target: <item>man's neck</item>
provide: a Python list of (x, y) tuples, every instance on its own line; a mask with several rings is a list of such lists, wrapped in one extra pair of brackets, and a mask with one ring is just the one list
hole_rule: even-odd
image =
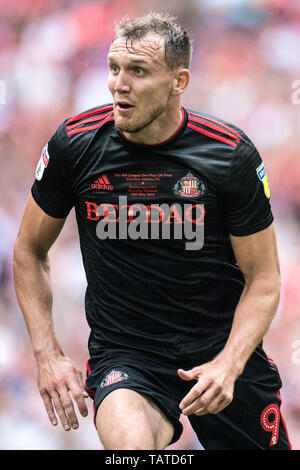
[(176, 131), (179, 127), (182, 121), (182, 115), (181, 106), (179, 105), (174, 111), (170, 113), (164, 114), (151, 123), (151, 124), (144, 129), (139, 132), (135, 133), (123, 132), (124, 136), (129, 140), (135, 143), (150, 145), (154, 145), (164, 141), (171, 137)]

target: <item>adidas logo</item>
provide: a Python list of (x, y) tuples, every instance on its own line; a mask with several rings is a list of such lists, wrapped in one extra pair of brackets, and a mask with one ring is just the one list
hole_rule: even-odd
[(105, 173), (103, 175), (98, 178), (95, 182), (91, 184), (91, 188), (93, 189), (106, 190), (113, 190), (113, 185), (111, 185), (109, 180)]

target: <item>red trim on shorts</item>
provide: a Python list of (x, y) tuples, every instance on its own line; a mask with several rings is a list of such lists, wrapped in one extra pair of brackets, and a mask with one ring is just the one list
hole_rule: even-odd
[[(280, 412), (282, 423), (284, 427), (286, 434), (287, 438), (290, 448), (291, 449), (292, 449), (292, 445), (290, 441), (288, 433), (286, 424), (282, 414), (281, 409)], [(279, 389), (276, 393), (277, 397), (279, 398), (280, 402), (282, 402), (281, 393), (280, 395), (280, 391)]]
[[(284, 427), (288, 441), (290, 447), (292, 450), (292, 445), (290, 441), (288, 433), (286, 424), (283, 416), (281, 410), (280, 411), (280, 412), (282, 423)], [(266, 354), (267, 358), (269, 363), (275, 365), (278, 371), (278, 367), (274, 360), (272, 359)], [(282, 401), (281, 395), (279, 389), (276, 393), (276, 394), (279, 399), (281, 403)], [(278, 373), (279, 375), (279, 372)], [(280, 379), (281, 381), (281, 378)]]
[(88, 360), (86, 362), (86, 369), (88, 373), (89, 376), (91, 374), (91, 370)]
[(94, 424), (96, 427), (96, 416), (95, 405), (94, 400), (92, 405), (93, 411), (93, 418)]
[[(95, 395), (95, 391), (89, 389), (86, 384), (86, 380), (84, 385), (85, 387), (85, 389), (91, 398), (93, 398)], [(91, 369), (88, 361), (87, 359), (86, 366), (86, 375), (87, 379), (88, 377), (91, 373)]]

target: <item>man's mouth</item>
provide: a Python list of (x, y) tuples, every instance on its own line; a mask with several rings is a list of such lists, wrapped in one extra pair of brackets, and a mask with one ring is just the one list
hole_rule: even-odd
[(116, 108), (120, 111), (120, 110), (123, 111), (128, 110), (134, 108), (134, 106), (129, 103), (125, 102), (118, 101), (116, 104)]

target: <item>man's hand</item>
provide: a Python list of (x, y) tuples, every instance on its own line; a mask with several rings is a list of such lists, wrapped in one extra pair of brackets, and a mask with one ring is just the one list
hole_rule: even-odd
[(49, 418), (53, 425), (57, 424), (56, 412), (65, 430), (78, 427), (78, 422), (74, 408), (73, 398), (76, 402), (80, 412), (84, 417), (89, 413), (85, 403), (85, 398), (89, 395), (84, 391), (82, 374), (74, 365), (71, 359), (65, 357), (55, 336), (52, 315), (52, 292), (50, 274), (50, 266), (48, 252), (59, 235), (65, 222), (65, 218), (57, 218), (47, 215), (38, 205), (30, 194), (26, 206), (20, 229), (14, 248), (14, 277), (16, 293), (30, 336), (33, 347), (33, 351), (37, 361), (39, 390), (44, 402)]
[(179, 406), (185, 416), (194, 414), (198, 416), (208, 414), (206, 413), (217, 414), (230, 404), (233, 398), (234, 384), (238, 374), (231, 368), (229, 368), (220, 363), (212, 361), (186, 371), (179, 369), (178, 374), (180, 378), (186, 381), (193, 380), (198, 381), (191, 389), (189, 393), (184, 397)]
[(38, 385), (49, 419), (53, 425), (57, 425), (56, 411), (62, 425), (66, 431), (72, 429), (77, 429), (79, 425), (78, 420), (76, 415), (72, 398), (76, 401), (79, 410), (82, 416), (87, 416), (88, 410), (85, 401), (88, 395), (84, 388), (82, 373), (75, 366), (70, 358), (62, 356), (56, 357), (45, 357), (37, 359), (38, 373)]

